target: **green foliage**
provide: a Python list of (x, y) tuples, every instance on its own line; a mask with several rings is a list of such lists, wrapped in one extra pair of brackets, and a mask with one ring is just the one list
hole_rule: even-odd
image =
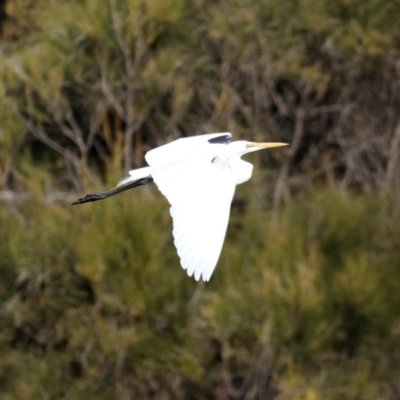
[[(28, 199), (0, 206), (0, 397), (6, 399), (48, 398), (95, 399), (133, 398), (214, 399), (376, 399), (397, 398), (400, 365), (398, 309), (400, 240), (398, 204), (400, 124), (399, 113), (399, 2), (380, 0), (267, 0), (192, 0), (108, 0), (36, 1), (8, 0), (0, 28), (0, 180), (2, 189), (16, 189), (18, 200), (23, 188)], [(182, 271), (173, 246), (166, 200), (146, 188), (100, 203), (71, 209), (62, 202), (45, 202), (39, 199), (61, 188), (98, 188), (103, 181), (116, 182), (122, 171), (142, 165), (145, 151), (180, 136), (228, 130), (241, 137), (262, 141), (278, 138), (292, 144), (287, 155), (274, 153), (257, 170), (256, 180), (274, 182), (255, 191), (251, 185), (238, 189), (225, 246), (216, 272), (209, 285), (197, 284)], [(357, 188), (360, 195), (337, 189), (312, 189), (327, 182), (333, 187)], [(264, 204), (281, 205), (285, 199), (285, 206), (266, 213)], [(382, 188), (390, 196), (366, 195)]]
[[(19, 177), (22, 171), (18, 155), (22, 152), (59, 170), (57, 185), (74, 186), (77, 190), (98, 183), (93, 169), (105, 175), (104, 163), (116, 158), (124, 169), (141, 166), (145, 150), (172, 138), (199, 133), (230, 130), (238, 135), (265, 141), (273, 137), (294, 143), (286, 168), (291, 175), (313, 181), (345, 178), (346, 184), (363, 188), (387, 188), (398, 184), (398, 153), (389, 149), (396, 146), (395, 129), (400, 123), (396, 116), (400, 98), (392, 86), (398, 80), (399, 28), (396, 16), (400, 11), (399, 3), (380, 0), (288, 1), (229, 0), (224, 2), (175, 0), (159, 1), (127, 0), (38, 1), (29, 6), (22, 2), (8, 0), (6, 10), (10, 18), (4, 22), (4, 45), (0, 54), (0, 141), (7, 141), (1, 149), (0, 173), (6, 184), (11, 173)], [(279, 202), (283, 194), (277, 193), (275, 203)], [(17, 19), (18, 24), (11, 25), (11, 18)]]
[(246, 211), (234, 205), (227, 241), (213, 279), (208, 285), (198, 284), (181, 269), (172, 242), (166, 201), (158, 194), (143, 190), (135, 193), (125, 194), (102, 203), (70, 208), (62, 203), (45, 204), (34, 198), (12, 208), (2, 205), (0, 217), (1, 290), (0, 391), (2, 398), (154, 398), (218, 398), (225, 395), (234, 398), (260, 398), (277, 395), (292, 399), (359, 399), (393, 398), (391, 388), (397, 382), (400, 359), (398, 320), (399, 284), (398, 262), (400, 233), (396, 218), (400, 210), (395, 200), (350, 195), (338, 190), (326, 190), (273, 213), (248, 207)]

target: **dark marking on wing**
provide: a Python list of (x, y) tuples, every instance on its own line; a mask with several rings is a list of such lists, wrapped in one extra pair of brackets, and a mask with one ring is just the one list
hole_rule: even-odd
[(232, 140), (232, 139), (231, 135), (223, 135), (216, 137), (209, 140), (208, 141), (209, 143), (214, 144), (227, 144), (231, 142)]

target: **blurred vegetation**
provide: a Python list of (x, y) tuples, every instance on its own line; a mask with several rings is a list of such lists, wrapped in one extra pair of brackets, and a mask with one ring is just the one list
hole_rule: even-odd
[[(400, 24), (400, 2), (383, 0), (222, 0), (217, 2), (209, 0), (0, 0), (0, 190), (13, 201), (0, 203), (0, 399), (153, 399), (398, 399), (400, 395), (399, 297), (400, 239), (398, 192), (400, 172)], [(288, 141), (291, 145), (288, 151), (270, 152), (251, 158), (258, 164), (253, 181), (237, 189), (226, 244), (212, 282), (198, 285), (181, 270), (171, 238), (171, 223), (165, 199), (153, 188), (142, 188), (98, 204), (72, 208), (65, 201), (78, 193), (112, 186), (129, 169), (142, 166), (146, 150), (182, 136), (230, 130), (236, 138)]]
[(104, 164), (111, 163), (126, 170), (143, 165), (144, 152), (171, 139), (201, 133), (230, 130), (237, 136), (259, 140), (278, 139), (292, 142), (287, 158), (269, 159), (268, 167), (282, 165), (277, 185), (273, 189), (274, 204), (278, 205), (302, 187), (324, 182), (339, 181), (346, 186), (369, 190), (388, 191), (399, 183), (400, 167), (398, 150), (400, 142), (399, 99), (399, 73), (400, 2), (384, 0), (346, 0), (290, 1), (226, 0), (219, 2), (208, 0), (121, 0), (37, 1), (7, 0), (6, 19), (0, 20), (3, 40), (0, 52), (0, 135), (3, 154), (0, 165), (0, 176), (5, 186), (24, 186), (23, 179), (29, 172), (25, 162), (27, 158), (57, 173), (57, 186), (82, 190), (86, 187), (99, 185), (98, 177), (105, 174)]
[(55, 398), (109, 399), (116, 398), (226, 399), (268, 398), (289, 399), (395, 399), (398, 394), (400, 363), (400, 331), (398, 307), (400, 300), (400, 227), (398, 223), (400, 208), (396, 199), (382, 201), (379, 197), (351, 196), (336, 190), (326, 190), (284, 207), (277, 213), (255, 211), (251, 205), (245, 214), (235, 202), (228, 237), (216, 272), (210, 284), (198, 284), (183, 273), (173, 247), (166, 201), (155, 191), (135, 197), (127, 193), (96, 206), (68, 209), (60, 202), (45, 206), (40, 200), (30, 199), (10, 210), (1, 209), (0, 252), (2, 283), (0, 295), (3, 305), (0, 317), (1, 330), (0, 393), (2, 399)]

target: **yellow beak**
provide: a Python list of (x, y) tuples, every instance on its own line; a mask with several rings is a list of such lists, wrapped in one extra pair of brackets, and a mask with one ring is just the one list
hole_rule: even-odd
[(274, 142), (271, 142), (267, 143), (253, 143), (251, 144), (255, 147), (261, 148), (259, 149), (273, 148), (277, 147), (286, 146), (289, 144), (287, 143)]

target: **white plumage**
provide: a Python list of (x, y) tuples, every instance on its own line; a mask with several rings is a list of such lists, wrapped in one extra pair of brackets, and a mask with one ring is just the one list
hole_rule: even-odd
[(154, 181), (171, 205), (170, 213), (173, 219), (173, 232), (174, 242), (181, 260), (182, 267), (187, 270), (189, 277), (193, 274), (197, 281), (202, 277), (205, 282), (209, 280), (218, 260), (222, 247), (228, 223), (230, 207), (236, 184), (233, 174), (227, 169), (220, 169), (203, 159), (194, 159), (163, 168), (157, 168), (151, 173)]
[(145, 159), (150, 166), (130, 171), (128, 177), (120, 181), (117, 188), (107, 193), (88, 195), (72, 204), (78, 204), (102, 199), (139, 185), (147, 184), (153, 180), (171, 205), (170, 212), (173, 222), (173, 236), (182, 267), (197, 280), (209, 281), (220, 255), (228, 224), (231, 203), (236, 185), (244, 182), (251, 178), (253, 165), (240, 159), (244, 154), (261, 149), (286, 145), (285, 143), (255, 143), (243, 141), (231, 142), (231, 133), (216, 133), (180, 139), (147, 152)]

